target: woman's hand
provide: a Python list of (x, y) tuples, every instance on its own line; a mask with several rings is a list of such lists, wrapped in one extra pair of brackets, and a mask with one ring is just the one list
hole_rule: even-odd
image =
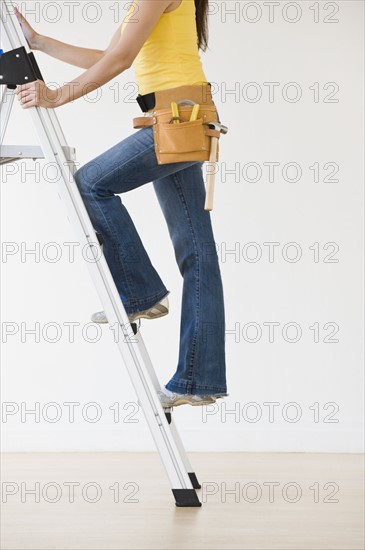
[(17, 86), (15, 92), (22, 108), (26, 109), (30, 107), (36, 107), (55, 108), (60, 105), (60, 91), (48, 88), (44, 82), (39, 80), (33, 82)]
[(30, 48), (36, 51), (38, 42), (40, 36), (31, 26), (24, 17), (14, 5), (14, 11), (19, 23), (20, 23), (23, 32)]

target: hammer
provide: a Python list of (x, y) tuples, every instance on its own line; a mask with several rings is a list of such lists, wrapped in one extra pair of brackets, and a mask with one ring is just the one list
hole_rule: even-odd
[[(211, 137), (211, 149), (209, 162), (207, 168), (206, 196), (204, 210), (209, 211), (213, 209), (214, 186), (215, 182), (215, 172), (217, 151), (218, 143), (218, 137)], [(205, 123), (210, 129), (219, 131), (222, 134), (227, 134), (229, 128), (219, 122), (209, 122)]]

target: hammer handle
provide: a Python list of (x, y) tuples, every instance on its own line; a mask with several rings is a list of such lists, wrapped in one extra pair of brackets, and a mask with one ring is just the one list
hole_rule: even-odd
[(211, 137), (211, 149), (207, 175), (206, 188), (206, 196), (205, 201), (204, 210), (210, 211), (213, 210), (214, 187), (215, 183), (215, 168), (217, 151), (218, 141), (218, 137)]

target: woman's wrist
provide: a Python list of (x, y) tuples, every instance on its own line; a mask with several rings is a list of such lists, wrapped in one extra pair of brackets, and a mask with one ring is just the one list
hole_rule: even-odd
[(43, 36), (44, 35), (37, 34), (32, 42), (31, 47), (32, 50), (44, 51), (44, 49), (47, 37)]
[(66, 84), (57, 89), (57, 93), (55, 99), (55, 107), (59, 107), (68, 103), (72, 100), (70, 92), (70, 87)]

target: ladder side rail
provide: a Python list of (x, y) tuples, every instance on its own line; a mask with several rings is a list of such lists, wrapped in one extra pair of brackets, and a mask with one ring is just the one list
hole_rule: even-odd
[[(164, 412), (155, 392), (153, 384), (149, 388), (148, 379), (148, 371), (143, 368), (143, 358), (132, 345), (131, 336), (131, 327), (108, 267), (104, 258), (94, 230), (73, 176), (72, 162), (67, 159), (52, 124), (48, 109), (34, 107), (29, 109), (45, 158), (56, 166), (63, 183), (58, 186), (59, 193), (68, 214), (68, 218), (82, 245), (89, 245), (95, 261), (86, 262), (95, 286), (110, 322), (119, 324), (124, 335), (124, 342), (118, 342), (118, 347), (122, 355), (133, 384), (140, 400), (142, 409), (145, 415), (155, 441), (158, 445), (161, 455), (161, 449), (164, 454), (162, 458), (173, 487), (192, 488), (191, 483), (182, 460), (178, 458), (178, 450), (173, 438)], [(169, 460), (174, 462), (175, 472), (171, 471)], [(148, 409), (152, 409), (153, 421), (148, 413)], [(169, 449), (166, 456), (165, 447)], [(129, 350), (127, 354), (126, 343)], [(137, 338), (141, 338), (140, 332)], [(130, 331), (126, 330), (129, 325)]]
[[(45, 158), (56, 165), (60, 173), (63, 186), (59, 180), (58, 187), (67, 211), (71, 216), (70, 222), (81, 241), (89, 245), (94, 257), (95, 261), (86, 263), (89, 269), (109, 320), (119, 323), (125, 336), (123, 342), (118, 341), (118, 346), (138, 396), (147, 421), (173, 488), (192, 489), (192, 484), (187, 472), (158, 397), (144, 360), (144, 355), (128, 336), (126, 327), (130, 324), (104, 256), (99, 254), (101, 248), (73, 176), (75, 170), (74, 163), (69, 161), (65, 156), (59, 134), (60, 126), (54, 115), (50, 115), (49, 109), (34, 107), (29, 109), (39, 138)], [(9, 27), (4, 24), (4, 9), (5, 5), (5, 17), (10, 15), (11, 0), (5, 0), (1, 5), (1, 24), (11, 48), (19, 47), (17, 40), (26, 48), (25, 39), (17, 20), (14, 25), (15, 15), (6, 18), (6, 23)], [(141, 334), (137, 335), (141, 342)]]
[(2, 24), (1, 41), (4, 50), (11, 50), (23, 46), (29, 52), (29, 47), (20, 25), (15, 15), (11, 0), (2, 0), (0, 3), (0, 17)]
[(63, 131), (56, 113), (54, 109), (49, 109), (49, 115), (52, 122), (54, 128), (57, 134), (58, 139), (62, 146), (66, 146), (67, 142)]
[[(57, 164), (64, 185), (59, 185), (58, 189), (67, 211), (71, 225), (76, 231), (81, 244), (89, 245), (96, 261), (86, 262), (110, 323), (118, 323), (122, 330), (125, 337), (123, 342), (117, 342), (138, 395), (141, 401), (141, 405), (156, 441), (162, 437), (165, 444), (169, 446), (171, 460), (173, 457), (176, 464), (177, 479), (174, 475), (174, 487), (178, 478), (182, 488), (191, 488), (191, 483), (182, 461), (174, 459), (178, 453), (177, 447), (169, 430), (168, 423), (153, 386), (148, 384), (148, 372), (143, 366), (143, 359), (137, 348), (133, 346), (133, 339), (127, 331), (127, 327), (131, 328), (128, 317), (125, 311), (109, 269), (101, 251), (95, 232), (72, 174), (72, 163), (67, 160), (52, 124), (48, 109), (36, 107), (29, 109), (31, 115), (46, 158)], [(155, 419), (152, 423), (147, 409), (151, 409)], [(140, 332), (136, 334), (137, 338), (141, 338)], [(127, 344), (129, 354), (125, 353)], [(156, 418), (160, 429), (157, 429)], [(144, 398), (148, 395), (148, 400)]]
[[(59, 193), (66, 207), (69, 220), (81, 242), (89, 245), (96, 261), (91, 263), (86, 262), (107, 315), (111, 323), (116, 322), (121, 326), (126, 342), (118, 342), (118, 347), (122, 355), (133, 384), (137, 392), (144, 413), (154, 439), (157, 445), (171, 483), (172, 487), (192, 488), (191, 482), (174, 440), (162, 407), (153, 389), (153, 385), (149, 388), (148, 371), (143, 372), (143, 360), (137, 357), (137, 350), (132, 346), (125, 327), (130, 324), (111, 275), (105, 260), (100, 252), (101, 248), (74, 179), (72, 164), (65, 156), (51, 117), (48, 109), (38, 107), (34, 107), (29, 109), (45, 157), (57, 167), (64, 185), (58, 185)], [(125, 343), (128, 343), (129, 354), (126, 353)], [(8, 40), (12, 45), (17, 46), (14, 40)], [(171, 470), (171, 462), (174, 468)], [(153, 415), (152, 419), (149, 413)]]
[(11, 112), (14, 102), (14, 90), (10, 89), (5, 85), (0, 86), (2, 90), (1, 100), (0, 107), (0, 144), (3, 142)]
[[(154, 368), (150, 357), (144, 344), (143, 340), (141, 340), (140, 345), (140, 350), (143, 357), (143, 361), (148, 371), (151, 380), (153, 385), (156, 392), (161, 388), (156, 372)], [(193, 469), (181, 440), (178, 432), (175, 425), (173, 418), (171, 418), (170, 428), (173, 434), (174, 439), (177, 446), (178, 447), (186, 469), (188, 473), (193, 473)]]

